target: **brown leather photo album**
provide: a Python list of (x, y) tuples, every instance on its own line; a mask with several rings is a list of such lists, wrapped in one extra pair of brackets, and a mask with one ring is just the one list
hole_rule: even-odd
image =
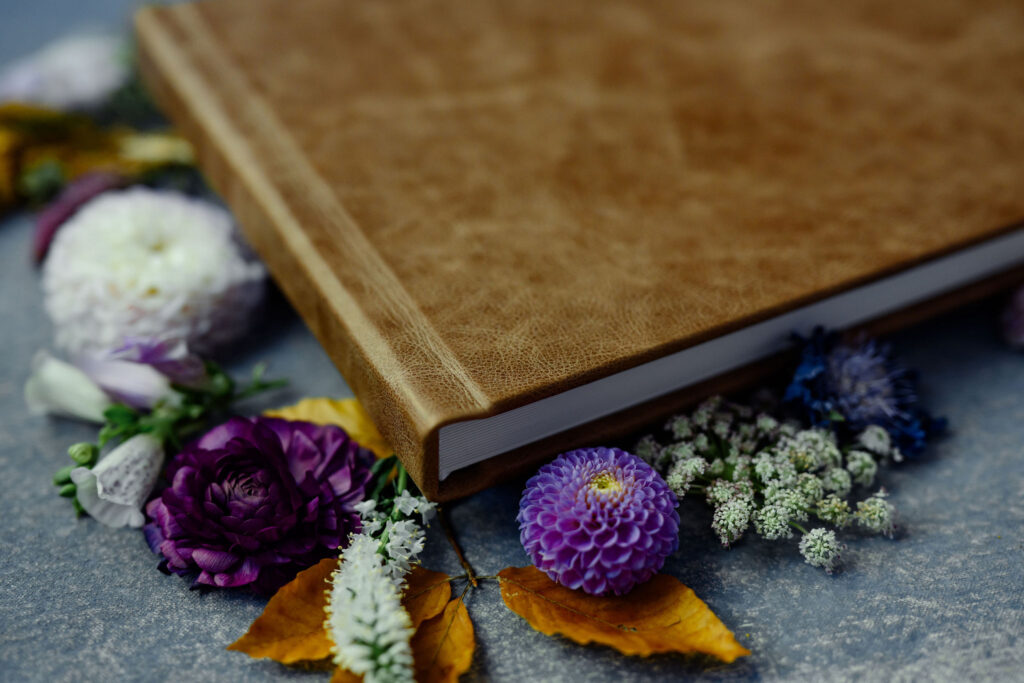
[(442, 0), (220, 0), (142, 10), (136, 19), (140, 56), (147, 83), (174, 123), (195, 144), (202, 169), (237, 217), (246, 236), (426, 494), (439, 500), (465, 495), (570, 447), (595, 445), (726, 382), (787, 348), (791, 334), (819, 325), (842, 329), (949, 305), (1017, 276), (1024, 256), (1024, 62), (1024, 14), (1014, 2), (690, 2)]

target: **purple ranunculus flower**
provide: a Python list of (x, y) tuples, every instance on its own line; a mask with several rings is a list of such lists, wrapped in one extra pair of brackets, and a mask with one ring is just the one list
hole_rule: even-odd
[(678, 500), (657, 472), (638, 457), (614, 448), (588, 448), (564, 453), (542, 468), (528, 482), (521, 501), (518, 518), (521, 534), (521, 542), (537, 568), (562, 585), (596, 595), (623, 594), (652, 577), (662, 566), (667, 556), (678, 548)]
[(211, 431), (173, 458), (167, 469), (172, 483), (147, 505), (146, 537), (152, 549), (164, 557), (160, 569), (181, 574), (197, 572), (196, 584), (224, 587), (249, 586), (260, 593), (271, 594), (303, 569), (332, 554), (347, 543), (349, 535), (359, 531), (361, 522), (353, 506), (363, 499), (374, 455), (351, 440), (342, 428), (270, 418), (234, 418)]

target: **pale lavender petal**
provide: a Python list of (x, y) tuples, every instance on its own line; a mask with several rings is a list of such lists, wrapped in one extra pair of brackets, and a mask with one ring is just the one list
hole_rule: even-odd
[(158, 371), (147, 365), (127, 361), (110, 359), (104, 355), (86, 354), (75, 359), (75, 364), (105, 391), (110, 396), (135, 408), (152, 409), (160, 400), (172, 398), (173, 393), (169, 380)]

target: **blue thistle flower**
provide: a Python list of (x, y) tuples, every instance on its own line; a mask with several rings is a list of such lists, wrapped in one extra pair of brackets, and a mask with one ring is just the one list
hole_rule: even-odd
[(916, 374), (899, 364), (893, 357), (890, 347), (867, 338), (851, 345), (840, 343), (837, 333), (826, 333), (820, 326), (806, 339), (798, 337), (803, 344), (800, 361), (783, 399), (797, 408), (813, 426), (827, 426), (840, 431), (855, 433), (870, 425), (880, 426), (890, 434), (898, 448), (906, 455), (916, 455), (922, 451), (929, 439), (945, 429), (945, 419), (931, 417), (919, 404), (916, 389)]

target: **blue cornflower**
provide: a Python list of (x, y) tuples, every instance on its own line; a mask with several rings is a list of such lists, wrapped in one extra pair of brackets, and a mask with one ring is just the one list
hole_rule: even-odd
[(918, 404), (915, 373), (901, 366), (893, 357), (890, 347), (870, 339), (864, 339), (852, 345), (840, 343), (837, 333), (827, 333), (819, 326), (808, 339), (799, 338), (803, 345), (800, 362), (783, 399), (798, 408), (813, 426), (827, 426), (853, 434), (870, 425), (882, 426), (891, 435), (897, 447), (906, 455), (918, 455), (930, 438), (945, 429), (945, 420), (933, 418)]

